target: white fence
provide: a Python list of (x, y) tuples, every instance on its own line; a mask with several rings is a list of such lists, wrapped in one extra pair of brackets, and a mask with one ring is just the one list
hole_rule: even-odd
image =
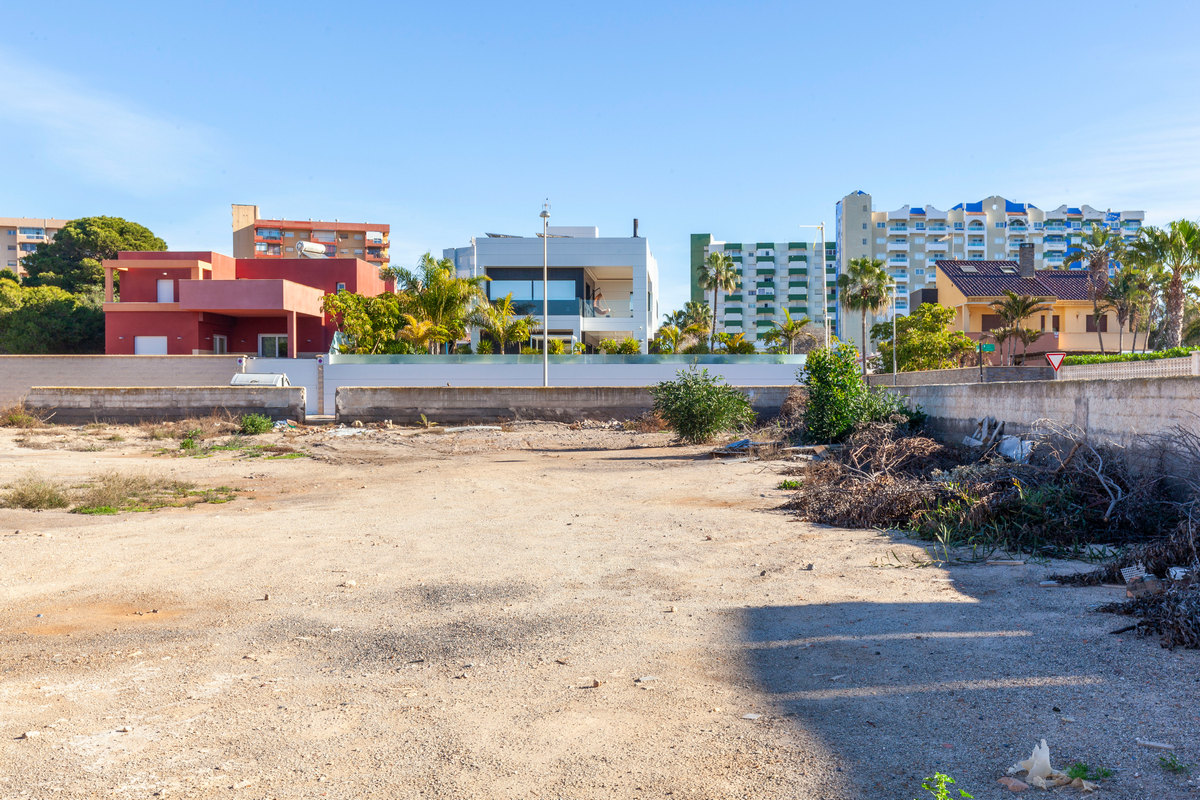
[(1118, 362), (1084, 365), (1062, 366), (1057, 375), (1057, 380), (1111, 380), (1145, 378), (1200, 376), (1200, 350), (1184, 357), (1140, 361)]
[[(246, 373), (285, 373), (292, 385), (307, 387), (307, 414), (333, 414), (336, 389), (344, 386), (367, 387), (489, 387), (542, 385), (542, 362), (537, 356), (331, 356), (314, 359), (245, 358)], [(733, 386), (779, 386), (795, 384), (806, 357), (801, 355), (709, 356), (550, 356), (549, 379), (551, 386), (646, 386), (675, 377), (678, 371), (694, 364), (724, 378)]]

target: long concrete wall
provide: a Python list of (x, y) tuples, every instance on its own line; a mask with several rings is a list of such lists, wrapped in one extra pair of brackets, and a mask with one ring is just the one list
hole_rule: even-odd
[[(517, 419), (568, 421), (626, 419), (638, 417), (652, 409), (654, 400), (646, 387), (585, 386), (581, 387), (538, 387), (504, 386), (500, 387), (339, 387), (336, 393), (336, 417), (341, 422), (390, 420), (398, 424), (417, 423), (423, 414), (428, 420), (445, 423), (482, 422)], [(776, 415), (792, 386), (742, 387), (756, 412), (767, 417)]]
[(869, 384), (875, 386), (906, 386), (936, 384), (956, 384), (1002, 382), (1033, 380), (1053, 380), (1056, 374), (1051, 366), (985, 366), (981, 372), (978, 367), (910, 372), (872, 374), (868, 376)]
[(251, 413), (268, 415), (274, 419), (287, 418), (303, 422), (305, 418), (305, 388), (301, 387), (239, 387), (223, 386), (189, 387), (39, 387), (29, 389), (25, 404), (36, 413), (49, 418), (51, 422), (71, 424), (96, 421), (124, 423), (181, 419), (219, 414), (238, 416)]
[(44, 356), (0, 355), (0, 408), (17, 403), (34, 386), (78, 386), (82, 387), (141, 386), (216, 386), (227, 384), (238, 369), (237, 356)]
[(1085, 430), (1089, 436), (1128, 446), (1150, 434), (1165, 433), (1177, 425), (1200, 431), (1200, 379), (1191, 377), (1145, 379), (1046, 381), (897, 387), (894, 391), (908, 397), (928, 414), (933, 431), (949, 435), (967, 434), (974, 429), (974, 419), (989, 415), (1006, 422), (1006, 432), (1015, 434), (1028, 432), (1038, 419), (1049, 419)]

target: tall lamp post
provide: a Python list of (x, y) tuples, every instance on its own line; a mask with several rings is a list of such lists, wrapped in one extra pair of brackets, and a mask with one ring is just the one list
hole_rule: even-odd
[(825, 227), (823, 222), (816, 225), (799, 225), (800, 228), (814, 228), (819, 230), (820, 234), (821, 269), (822, 281), (822, 316), (824, 328), (824, 344), (827, 349), (830, 345), (830, 328), (828, 310), (828, 299), (827, 272), (825, 260)]
[(543, 221), (543, 356), (543, 386), (548, 387), (548, 286), (548, 233), (549, 203), (545, 202), (540, 215)]
[(897, 359), (898, 344), (897, 335), (897, 308), (896, 304), (897, 294), (897, 282), (893, 276), (892, 285), (892, 317), (893, 337), (892, 341), (893, 359), (893, 381), (894, 385), (898, 385)]

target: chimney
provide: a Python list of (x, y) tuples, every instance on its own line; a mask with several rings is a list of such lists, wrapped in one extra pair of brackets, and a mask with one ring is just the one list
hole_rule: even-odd
[(638, 238), (638, 219), (634, 217), (633, 222), (633, 238)]
[(1034, 255), (1034, 244), (1030, 243), (1021, 243), (1019, 246), (1019, 256), (1018, 263), (1020, 276), (1026, 278), (1035, 278)]

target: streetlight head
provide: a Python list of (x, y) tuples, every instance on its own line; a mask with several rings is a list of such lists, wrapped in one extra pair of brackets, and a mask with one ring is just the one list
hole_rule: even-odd
[(540, 214), (539, 216), (544, 219), (548, 219), (550, 215), (547, 210), (543, 210)]

